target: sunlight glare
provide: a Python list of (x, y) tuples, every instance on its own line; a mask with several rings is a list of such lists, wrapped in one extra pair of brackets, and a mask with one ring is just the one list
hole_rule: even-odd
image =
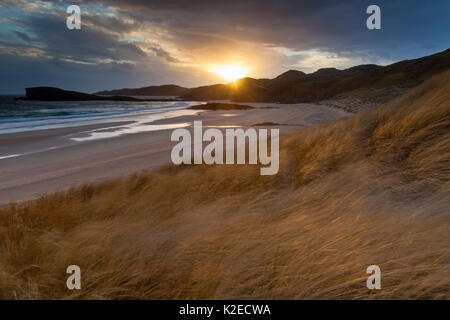
[(247, 71), (246, 68), (240, 65), (222, 65), (218, 66), (214, 66), (212, 69), (212, 72), (230, 81), (234, 81), (247, 75)]

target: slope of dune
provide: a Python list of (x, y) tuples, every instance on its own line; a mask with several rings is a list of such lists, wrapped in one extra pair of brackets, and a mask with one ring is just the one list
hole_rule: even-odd
[[(359, 113), (345, 119), (293, 132), (280, 137), (280, 172), (274, 176), (259, 176), (259, 166), (172, 166), (150, 173), (96, 185), (89, 185), (27, 203), (14, 205), (0, 210), (0, 298), (39, 298), (194, 299), (248, 298), (263, 299), (375, 299), (382, 298), (405, 299), (450, 299), (450, 228), (449, 221), (450, 189), (450, 72), (444, 72), (383, 108)], [(82, 272), (82, 290), (69, 291), (65, 287), (67, 265), (78, 264)], [(381, 290), (368, 290), (366, 268), (374, 264), (380, 266), (382, 274)]]

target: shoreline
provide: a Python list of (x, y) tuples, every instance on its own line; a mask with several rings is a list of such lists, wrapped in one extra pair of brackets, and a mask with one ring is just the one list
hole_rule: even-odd
[[(114, 137), (74, 143), (70, 145), (15, 157), (0, 159), (0, 206), (10, 203), (31, 200), (45, 194), (61, 191), (87, 183), (95, 183), (115, 178), (124, 177), (140, 172), (154, 169), (170, 163), (171, 148), (177, 143), (170, 141), (171, 129), (132, 133)], [(251, 127), (264, 122), (280, 123), (280, 133), (323, 122), (337, 119), (349, 115), (343, 110), (312, 104), (288, 104), (248, 103), (255, 109), (243, 110), (228, 110), (206, 111), (191, 115), (184, 115), (177, 117), (157, 120), (147, 125), (158, 125), (191, 123), (195, 120), (202, 120), (204, 126), (223, 128), (234, 126)], [(10, 148), (11, 153), (32, 146), (36, 148), (47, 146), (65, 136), (85, 130), (99, 129), (108, 127), (108, 123), (93, 125), (23, 132), (0, 135), (0, 145)]]
[[(133, 123), (135, 121), (120, 121), (116, 122), (108, 122), (96, 124), (82, 125), (75, 126), (64, 128), (40, 129), (21, 132), (9, 133), (0, 134), (0, 155), (6, 153), (6, 149), (11, 154), (19, 153), (19, 156), (41, 152), (52, 149), (57, 139), (72, 134), (79, 133), (85, 131), (95, 130), (109, 127), (112, 125), (119, 126)], [(39, 138), (41, 141), (41, 150), (31, 150), (29, 149)], [(44, 144), (43, 140), (48, 140)], [(0, 156), (0, 160), (2, 160), (2, 156)], [(45, 147), (46, 144), (49, 147)]]

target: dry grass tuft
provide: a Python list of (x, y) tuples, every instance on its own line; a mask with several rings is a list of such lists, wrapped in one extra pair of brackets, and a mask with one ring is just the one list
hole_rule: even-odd
[[(450, 228), (449, 223), (450, 129), (450, 72), (445, 72), (382, 109), (361, 113), (343, 120), (297, 131), (282, 137), (280, 174), (273, 176), (260, 176), (257, 166), (193, 166), (167, 167), (157, 171), (97, 185), (89, 185), (58, 194), (50, 195), (29, 203), (16, 204), (0, 210), (0, 298), (7, 299), (164, 299), (208, 299), (239, 298), (270, 299), (370, 299), (375, 298), (412, 299), (448, 299), (450, 290)], [(380, 265), (382, 272), (382, 290), (370, 291), (366, 288), (366, 267), (373, 264)], [(82, 290), (66, 290), (66, 266), (78, 264), (82, 271)]]

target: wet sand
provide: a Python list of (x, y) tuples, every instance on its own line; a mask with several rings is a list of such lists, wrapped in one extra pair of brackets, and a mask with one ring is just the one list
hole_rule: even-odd
[[(0, 205), (32, 199), (44, 194), (60, 191), (86, 183), (93, 183), (117, 177), (123, 177), (134, 173), (153, 169), (170, 163), (171, 148), (178, 142), (171, 142), (170, 137), (173, 130), (161, 130), (123, 135), (117, 137), (67, 144), (66, 137), (94, 129), (108, 128), (110, 124), (103, 124), (57, 129), (52, 129), (0, 135), (0, 150), (7, 150), (9, 154), (21, 154), (33, 151), (33, 153), (15, 157), (0, 159)], [(320, 105), (306, 104), (289, 104), (245, 103), (256, 108), (249, 110), (235, 110), (203, 111), (196, 115), (165, 119), (149, 123), (147, 125), (186, 123), (192, 124), (194, 120), (203, 120), (203, 127), (214, 127), (241, 126), (245, 128), (260, 123), (269, 122), (281, 124), (270, 128), (280, 128), (280, 133), (347, 116), (345, 111)], [(50, 149), (50, 146), (57, 146), (60, 141), (61, 147)]]

